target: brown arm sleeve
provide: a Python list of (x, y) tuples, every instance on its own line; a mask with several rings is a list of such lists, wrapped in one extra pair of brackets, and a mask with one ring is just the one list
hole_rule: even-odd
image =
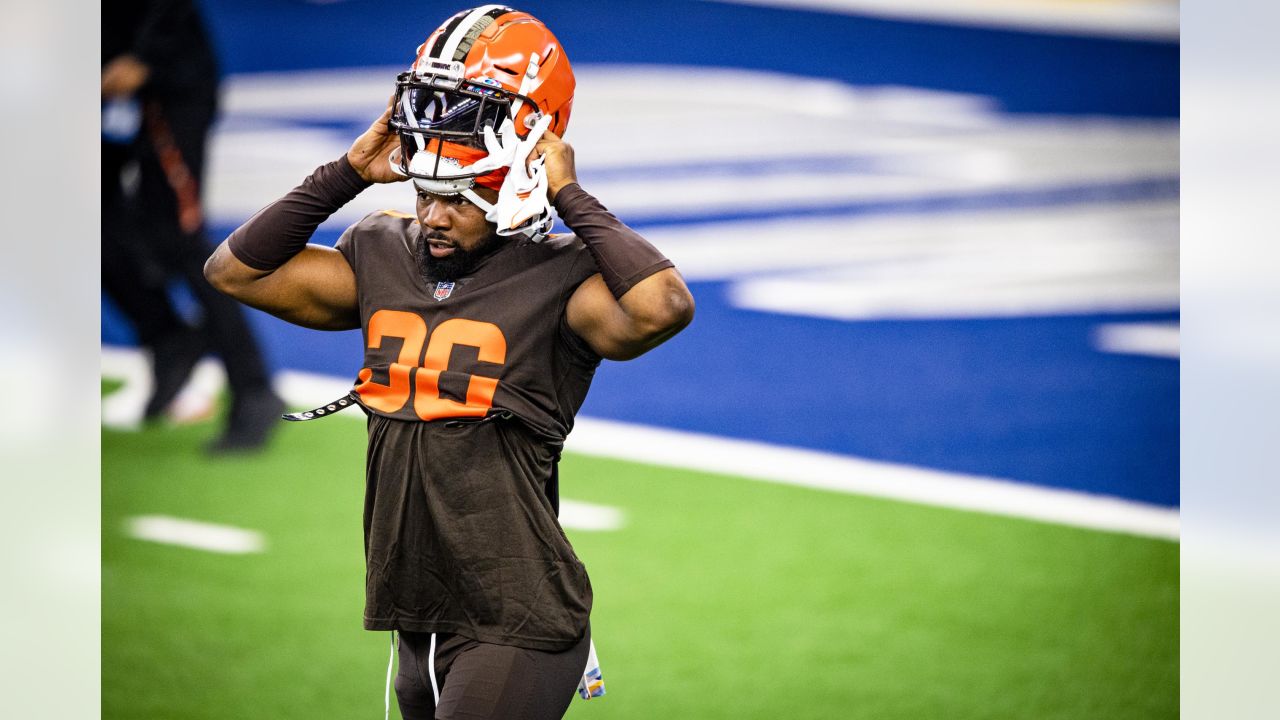
[(651, 244), (606, 209), (596, 198), (585, 191), (576, 182), (559, 189), (553, 203), (561, 219), (584, 243), (594, 259), (608, 288), (616, 298), (620, 298), (639, 282), (665, 268), (673, 267), (673, 263)]
[(303, 250), (316, 228), (330, 216), (372, 184), (359, 177), (344, 154), (339, 160), (321, 166), (300, 185), (278, 200), (260, 211), (233, 232), (228, 239), (228, 247), (235, 257), (246, 265), (264, 271), (274, 270)]

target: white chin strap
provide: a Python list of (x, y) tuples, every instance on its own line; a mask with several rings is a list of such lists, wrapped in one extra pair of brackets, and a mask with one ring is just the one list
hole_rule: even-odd
[[(535, 241), (543, 239), (553, 224), (547, 192), (548, 184), (543, 157), (529, 162), (529, 157), (537, 143), (551, 123), (551, 116), (541, 116), (524, 139), (517, 138), (511, 119), (504, 120), (501, 130), (502, 143), (491, 127), (484, 128), (484, 139), (489, 155), (469, 166), (464, 166), (453, 158), (439, 157), (429, 152), (417, 152), (409, 165), (410, 173), (416, 175), (431, 174), (431, 178), (414, 177), (414, 183), (419, 189), (433, 194), (448, 195), (460, 194), (485, 212), (486, 220), (495, 224), (499, 235), (524, 235)], [(474, 178), (504, 167), (508, 169), (496, 203), (489, 203), (474, 191)]]
[[(540, 241), (552, 227), (545, 159), (540, 157), (530, 162), (529, 158), (535, 146), (551, 123), (553, 117), (546, 115), (539, 118), (525, 139), (514, 141), (514, 153), (496, 203), (492, 207), (490, 221), (497, 223), (497, 232), (504, 235), (523, 234)], [(504, 137), (517, 138), (509, 118), (504, 124)], [(486, 131), (486, 144), (490, 143), (491, 133)]]

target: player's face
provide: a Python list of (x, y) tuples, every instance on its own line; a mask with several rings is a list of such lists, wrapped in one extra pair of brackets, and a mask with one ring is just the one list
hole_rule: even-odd
[[(496, 234), (494, 225), (485, 220), (484, 211), (460, 195), (444, 196), (419, 191), (417, 203), (417, 217), (421, 227), (418, 263), (424, 279), (429, 282), (457, 279), (469, 275), (482, 259), (503, 242), (503, 237)], [(488, 202), (496, 202), (498, 192), (482, 187), (476, 187), (475, 191)]]
[[(417, 197), (417, 216), (430, 257), (444, 259), (458, 252), (473, 252), (486, 244), (494, 233), (494, 226), (486, 220), (484, 211), (461, 195), (444, 196), (419, 191)], [(497, 192), (478, 185), (474, 190), (488, 202), (496, 202)]]

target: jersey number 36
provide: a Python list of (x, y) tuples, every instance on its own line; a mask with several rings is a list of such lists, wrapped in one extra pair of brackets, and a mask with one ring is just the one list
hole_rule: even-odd
[(385, 338), (401, 338), (403, 343), (397, 360), (389, 365), (387, 384), (373, 382), (371, 368), (361, 369), (356, 389), (367, 406), (389, 414), (399, 411), (409, 401), (412, 391), (414, 412), (422, 421), (450, 417), (483, 417), (491, 407), (499, 382), (498, 378), (470, 375), (464, 403), (440, 396), (439, 377), (447, 367), (454, 345), (467, 345), (478, 349), (477, 361), (504, 365), (507, 347), (505, 336), (497, 326), (491, 323), (455, 318), (444, 321), (431, 332), (429, 342), (426, 322), (417, 313), (383, 309), (374, 313), (368, 323), (368, 348), (380, 349)]

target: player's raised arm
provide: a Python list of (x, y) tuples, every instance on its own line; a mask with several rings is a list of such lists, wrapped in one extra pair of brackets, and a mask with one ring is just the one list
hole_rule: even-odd
[(690, 323), (694, 313), (694, 301), (684, 281), (671, 262), (641, 236), (622, 223), (577, 183), (572, 147), (548, 130), (538, 142), (537, 154), (545, 159), (549, 196), (562, 220), (585, 243), (601, 273), (584, 281), (569, 301), (566, 313), (570, 327), (604, 358), (626, 360), (639, 356), (673, 336)]
[(403, 180), (391, 170), (387, 157), (398, 145), (398, 138), (388, 127), (391, 105), (353, 145), (344, 157), (321, 167), (290, 193), (267, 207), (236, 230), (215, 251), (205, 265), (205, 276), (214, 287), (235, 299), (299, 325), (320, 329), (347, 329), (359, 327), (355, 278), (348, 261), (335, 249), (308, 244), (308, 240), (323, 221), (373, 183)]

